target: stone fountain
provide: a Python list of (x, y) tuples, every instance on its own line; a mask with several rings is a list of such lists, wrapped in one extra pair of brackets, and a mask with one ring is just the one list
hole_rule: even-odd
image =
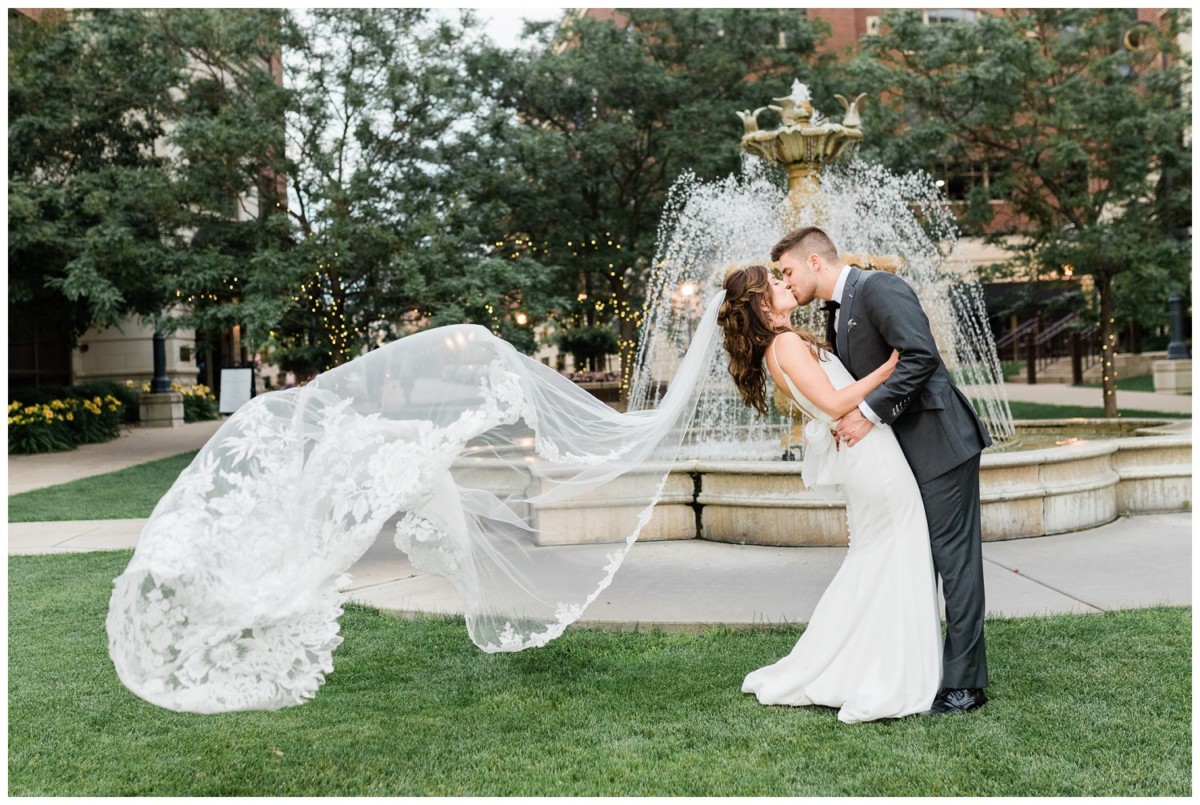
[[(947, 263), (957, 233), (953, 218), (932, 178), (922, 174), (898, 175), (850, 158), (864, 137), (859, 108), (865, 96), (836, 97), (844, 112), (841, 122), (831, 121), (813, 107), (807, 88), (795, 81), (791, 93), (770, 106), (737, 113), (745, 125), (740, 147), (748, 156), (741, 175), (706, 184), (686, 175), (672, 188), (659, 233), (659, 243), (630, 398), (631, 411), (656, 405), (691, 337), (691, 327), (731, 266), (756, 262), (769, 265), (768, 248), (786, 231), (806, 223), (822, 226), (839, 246), (846, 263), (895, 273), (913, 285), (927, 314), (944, 361), (960, 386), (967, 390), (998, 446), (1012, 445), (1016, 431), (1004, 390), (1001, 371), (978, 283)], [(777, 397), (774, 413), (762, 418), (742, 405), (722, 359), (711, 368), (685, 450), (690, 460), (675, 467), (662, 500), (641, 539), (703, 538), (718, 541), (772, 545), (846, 545), (847, 531), (844, 506), (828, 504), (804, 486), (797, 462), (778, 459), (798, 457), (792, 408)], [(1192, 461), (1190, 423), (1141, 422), (1099, 423), (1098, 430), (1081, 438), (1063, 438), (1043, 449), (984, 453), (981, 486), (984, 540), (1009, 539), (1078, 530), (1111, 521), (1120, 513), (1189, 510)], [(794, 324), (820, 332), (824, 322), (814, 304), (796, 314)], [(592, 511), (586, 540), (606, 540), (602, 516)], [(779, 128), (760, 130), (758, 118), (768, 107), (780, 115)], [(1073, 422), (1045, 423), (1058, 434)], [(777, 168), (786, 174), (786, 189), (779, 186)]]
[[(955, 237), (954, 219), (930, 177), (918, 173), (900, 177), (860, 161), (843, 161), (864, 138), (859, 108), (864, 96), (839, 98), (844, 114), (840, 123), (827, 119), (813, 107), (806, 88), (798, 83), (773, 106), (739, 113), (746, 129), (740, 143), (747, 156), (742, 173), (714, 183), (684, 176), (672, 187), (663, 218), (630, 400), (631, 410), (652, 408), (669, 383), (708, 299), (718, 290), (729, 265), (768, 262), (769, 247), (790, 228), (810, 222), (824, 227), (843, 251), (842, 259), (863, 268), (893, 271), (914, 287), (929, 317), (943, 360), (973, 401), (997, 443), (1013, 443), (1014, 426), (1001, 379), (1000, 368), (978, 285), (946, 263)], [(792, 412), (780, 403), (772, 414), (763, 418), (741, 404), (722, 358), (711, 366), (681, 460), (669, 466), (649, 466), (629, 484), (655, 483), (670, 469), (661, 497), (639, 540), (693, 539), (769, 545), (845, 546), (848, 533), (844, 505), (828, 503), (804, 486), (797, 460), (800, 445), (794, 445)], [(1049, 448), (985, 453), (980, 467), (984, 540), (1000, 540), (1079, 530), (1108, 522), (1122, 513), (1189, 510), (1191, 493), (1191, 423), (1100, 421), (1093, 432), (1069, 438), (1062, 433), (1066, 424), (1089, 427), (1087, 422), (1049, 422)], [(604, 488), (591, 497), (543, 506), (536, 511), (544, 544), (557, 546), (624, 541), (620, 496)], [(503, 496), (512, 482), (506, 461), (482, 459), (462, 462), (462, 476)], [(822, 316), (812, 305), (795, 316), (797, 326), (823, 330)], [(781, 126), (761, 131), (757, 117), (768, 108), (779, 113)], [(788, 180), (781, 187), (779, 167)]]

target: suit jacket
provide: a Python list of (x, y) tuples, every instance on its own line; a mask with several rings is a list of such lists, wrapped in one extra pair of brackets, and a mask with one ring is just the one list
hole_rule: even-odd
[(856, 379), (867, 375), (887, 360), (893, 348), (901, 350), (897, 367), (888, 380), (866, 397), (866, 403), (893, 430), (918, 482), (935, 478), (979, 453), (992, 442), (967, 398), (954, 384), (938, 352), (927, 318), (912, 288), (903, 280), (887, 272), (867, 272), (851, 267), (844, 289), (834, 347), (842, 363)]

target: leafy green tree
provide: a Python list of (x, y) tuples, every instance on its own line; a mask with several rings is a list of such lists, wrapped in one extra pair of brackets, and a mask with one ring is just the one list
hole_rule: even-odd
[[(1190, 79), (1190, 62), (1177, 50), (1177, 36), (1191, 24), (1187, 9), (1168, 9), (1150, 50), (1130, 50), (1122, 44), (1134, 21), (1127, 9), (1015, 9), (980, 15), (975, 22), (933, 26), (924, 24), (920, 12), (888, 13), (881, 34), (866, 40), (863, 57), (848, 72), (891, 102), (895, 136), (874, 139), (876, 152), (894, 166), (929, 167), (940, 159), (965, 159), (1007, 166), (988, 188), (976, 187), (969, 196), (968, 223), (981, 227), (992, 220), (992, 198), (1006, 198), (1016, 216), (1010, 226), (992, 231), (991, 241), (1016, 236), (1019, 265), (1036, 276), (1066, 271), (1093, 277), (1106, 367), (1112, 366), (1119, 295), (1137, 301), (1123, 308), (1127, 315), (1147, 316), (1149, 308), (1160, 311), (1151, 324), (1165, 318), (1167, 293), (1188, 287), (1191, 242), (1183, 230), (1190, 208), (1190, 149), (1184, 141), (1192, 110), (1183, 88)], [(1115, 372), (1106, 370), (1103, 393), (1106, 415), (1116, 416)]]
[[(90, 326), (114, 325), (132, 314), (163, 330), (190, 324), (216, 330), (243, 322), (246, 309), (234, 316), (218, 303), (242, 295), (241, 279), (256, 260), (273, 258), (279, 249), (259, 257), (266, 213), (278, 193), (285, 91), (277, 85), (271, 66), (278, 49), (279, 14), (263, 10), (96, 10), (43, 15), (38, 22), (19, 20), (10, 27), (9, 234), (11, 328), (51, 323), (74, 340)], [(282, 243), (277, 231), (268, 245)]]
[(92, 324), (112, 325), (131, 314), (152, 317), (161, 313), (167, 295), (161, 279), (175, 208), (167, 158), (155, 147), (175, 109), (169, 91), (179, 79), (182, 63), (176, 54), (153, 43), (154, 23), (145, 15), (114, 11), (48, 13), (39, 21), (13, 19), (9, 28), (9, 332), (46, 324), (65, 332), (72, 343)]
[[(617, 326), (625, 370), (630, 371), (646, 282), (651, 274), (657, 231), (668, 188), (686, 170), (705, 180), (737, 173), (741, 160), (737, 144), (744, 129), (735, 112), (765, 106), (771, 97), (786, 94), (795, 77), (809, 84), (818, 103), (824, 98), (828, 109), (837, 106), (814, 48), (825, 30), (793, 10), (763, 9), (623, 9), (621, 23), (574, 15), (557, 28), (543, 23), (528, 30), (542, 45), (525, 51), (481, 50), (468, 64), (472, 84), (515, 116), (516, 125), (498, 131), (508, 146), (488, 181), (471, 193), (474, 198), (502, 198), (509, 211), (492, 241), (509, 253), (531, 258), (546, 267), (557, 301), (554, 316), (559, 329)], [(769, 111), (762, 116), (763, 126), (770, 125)]]
[[(425, 326), (466, 321), (482, 323), (530, 351), (534, 346), (532, 335), (509, 314), (520, 305), (521, 291), (539, 271), (535, 263), (498, 259), (489, 244), (488, 207), (473, 204), (460, 190), (480, 170), (471, 164), (488, 143), (470, 130), (479, 123), (478, 102), (461, 73), (464, 56), (479, 34), (469, 13), (454, 21), (426, 9), (312, 9), (289, 18), (284, 28), (284, 60), (293, 94), (286, 114), (288, 199), (281, 203), (295, 234), (287, 256), (258, 264), (246, 296), (260, 301), (264, 324), (273, 320), (268, 339), (287, 366), (314, 371), (343, 362), (365, 347)], [(267, 300), (280, 300), (281, 307), (272, 309)]]

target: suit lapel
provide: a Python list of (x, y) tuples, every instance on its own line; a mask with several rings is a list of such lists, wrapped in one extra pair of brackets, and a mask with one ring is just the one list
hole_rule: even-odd
[(852, 320), (856, 293), (862, 274), (861, 270), (855, 267), (851, 267), (844, 286), (836, 336), (836, 346), (839, 357), (853, 376), (857, 377), (851, 366), (851, 356), (848, 347), (849, 322)]

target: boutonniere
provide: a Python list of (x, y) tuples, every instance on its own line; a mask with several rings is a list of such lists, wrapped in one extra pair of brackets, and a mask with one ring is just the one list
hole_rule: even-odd
[(847, 330), (853, 329), (857, 324), (856, 320), (852, 317), (847, 324)]

